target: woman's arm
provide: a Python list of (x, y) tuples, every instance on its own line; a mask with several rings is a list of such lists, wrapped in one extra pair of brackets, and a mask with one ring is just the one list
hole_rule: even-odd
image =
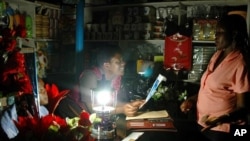
[(136, 101), (125, 103), (118, 103), (115, 111), (113, 111), (117, 114), (121, 114), (122, 113), (126, 115), (127, 116), (134, 116), (136, 115), (138, 110), (139, 110), (140, 105), (144, 103), (144, 100), (136, 100)]
[(246, 118), (246, 117), (248, 113), (248, 111), (246, 107), (248, 106), (246, 106), (247, 104), (247, 95), (249, 95), (250, 93), (248, 92), (246, 93), (236, 94), (237, 96), (237, 100), (236, 109), (233, 111), (227, 114), (229, 119), (229, 121), (234, 121)]

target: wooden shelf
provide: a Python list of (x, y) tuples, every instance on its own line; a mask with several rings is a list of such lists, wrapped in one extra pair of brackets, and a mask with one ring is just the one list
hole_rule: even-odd
[(208, 41), (204, 40), (194, 40), (191, 42), (196, 43), (200, 43), (213, 44), (216, 42), (212, 40), (206, 40)]
[(157, 2), (152, 2), (140, 3), (124, 4), (104, 5), (95, 5), (85, 4), (85, 8), (95, 8), (102, 9), (115, 8), (119, 7), (136, 6), (152, 6), (157, 7), (174, 6), (178, 6), (179, 4), (184, 5), (218, 5), (229, 6), (244, 5), (248, 4), (249, 1), (247, 0), (228, 0), (201, 0), (191, 1), (185, 0), (187, 1), (175, 1)]
[(86, 42), (163, 42), (166, 40), (162, 39), (159, 39), (155, 40), (83, 40)]

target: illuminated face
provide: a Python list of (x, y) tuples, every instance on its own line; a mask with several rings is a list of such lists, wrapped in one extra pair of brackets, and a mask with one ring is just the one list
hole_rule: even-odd
[(115, 76), (120, 76), (124, 75), (125, 62), (124, 62), (121, 54), (116, 54), (110, 61), (109, 63), (108, 61), (108, 67), (107, 67), (110, 74), (114, 75)]

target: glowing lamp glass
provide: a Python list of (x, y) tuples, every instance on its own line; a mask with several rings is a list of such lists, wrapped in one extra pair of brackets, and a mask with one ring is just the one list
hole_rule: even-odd
[(94, 111), (99, 112), (110, 112), (114, 110), (116, 105), (117, 97), (117, 93), (116, 91), (102, 90), (96, 91), (98, 90), (92, 90), (91, 93), (92, 107)]

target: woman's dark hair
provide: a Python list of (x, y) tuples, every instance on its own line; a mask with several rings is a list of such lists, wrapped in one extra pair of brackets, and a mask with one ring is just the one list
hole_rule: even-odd
[(249, 40), (249, 35), (248, 35), (246, 19), (240, 15), (234, 14), (230, 15), (226, 15), (221, 18), (218, 22), (218, 26), (219, 26), (224, 29), (226, 33), (225, 35), (228, 40), (233, 42), (234, 40), (236, 43), (236, 49), (241, 50), (239, 51), (243, 54), (244, 60), (249, 71), (250, 69), (250, 62), (249, 55), (250, 51)]
[(110, 45), (106, 45), (104, 46), (103, 46), (99, 48), (98, 49), (97, 51), (96, 64), (99, 68), (100, 67), (106, 62), (108, 62), (112, 59), (111, 58), (115, 56), (115, 54), (122, 54), (122, 51), (120, 47), (118, 46)]

